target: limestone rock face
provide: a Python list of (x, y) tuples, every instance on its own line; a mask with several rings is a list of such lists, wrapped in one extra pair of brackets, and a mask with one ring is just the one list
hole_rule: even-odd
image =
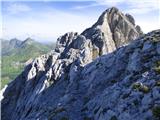
[[(131, 16), (126, 17), (117, 8), (112, 8), (105, 11), (94, 25), (79, 35), (76, 33), (70, 32), (58, 38), (57, 42), (56, 49), (45, 55), (43, 55), (37, 58), (25, 68), (23, 72), (3, 90), (2, 109), (2, 119), (5, 120), (117, 120), (143, 120), (148, 119), (150, 120), (159, 119), (160, 91), (160, 76), (159, 72), (160, 62), (160, 29), (149, 33), (138, 38), (137, 37), (141, 34), (141, 30), (134, 26), (134, 22)], [(114, 37), (115, 31), (119, 34), (120, 37)], [(130, 29), (123, 28), (127, 26)]]
[(99, 48), (98, 49), (98, 51), (99, 55), (100, 55), (112, 52), (118, 48), (129, 43), (131, 41), (143, 34), (140, 27), (138, 26), (137, 28), (135, 25), (135, 21), (133, 17), (131, 15), (127, 14), (125, 15), (116, 8), (114, 7), (109, 9), (108, 9), (102, 13), (98, 20), (92, 27), (87, 29), (82, 33), (87, 39), (91, 39), (95, 49)]

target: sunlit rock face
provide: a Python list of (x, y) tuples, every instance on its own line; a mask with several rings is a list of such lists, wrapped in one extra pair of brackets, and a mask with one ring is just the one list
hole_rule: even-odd
[(108, 9), (102, 13), (98, 20), (92, 27), (87, 29), (82, 33), (87, 39), (91, 39), (92, 42), (94, 46), (97, 50), (99, 54), (100, 55), (112, 52), (118, 48), (129, 43), (131, 41), (142, 35), (142, 32), (140, 27), (137, 27), (139, 28), (138, 30), (136, 25), (135, 26), (135, 21), (133, 17), (131, 15), (127, 14), (125, 15), (116, 8), (114, 7), (109, 9)]
[(147, 119), (150, 120), (159, 119), (160, 91), (160, 30), (156, 30), (147, 34), (142, 35), (140, 28), (135, 25), (135, 21), (131, 15), (121, 13), (117, 8), (110, 8), (105, 11), (91, 28), (87, 29), (81, 34), (79, 35), (73, 32), (67, 33), (57, 39), (56, 49), (47, 54), (36, 58), (33, 62), (26, 66), (24, 70), (15, 80), (10, 83), (3, 93), (2, 106), (2, 119), (6, 120), (81, 120), (143, 120)]

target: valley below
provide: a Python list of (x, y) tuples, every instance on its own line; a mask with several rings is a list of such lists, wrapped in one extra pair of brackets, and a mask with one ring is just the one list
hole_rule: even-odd
[(46, 44), (40, 43), (30, 38), (25, 39), (27, 40), (22, 41), (15, 38), (10, 40), (1, 40), (2, 44), (2, 50), (1, 48), (2, 54), (1, 59), (2, 57), (1, 64), (1, 84), (1, 88), (3, 88), (6, 84), (15, 79), (17, 75), (21, 73), (26, 65), (32, 62), (34, 59), (35, 58), (41, 55), (45, 54), (50, 51), (54, 49), (55, 45), (54, 43), (51, 43), (51, 47), (49, 44)]
[[(147, 33), (144, 33), (136, 22), (133, 16), (127, 13), (123, 13), (117, 7), (111, 7), (104, 11), (97, 20), (91, 27), (85, 29), (82, 33), (78, 34), (77, 32), (67, 32), (58, 38), (55, 46), (50, 47), (38, 44), (29, 38), (21, 43), (20, 41), (14, 40), (6, 44), (14, 43), (14, 47), (7, 47), (12, 49), (2, 50), (2, 83), (7, 85), (3, 90), (1, 102), (1, 116), (2, 120), (159, 120), (160, 118), (160, 29), (154, 30)], [(14, 80), (9, 83), (10, 84), (4, 83), (10, 79)]]

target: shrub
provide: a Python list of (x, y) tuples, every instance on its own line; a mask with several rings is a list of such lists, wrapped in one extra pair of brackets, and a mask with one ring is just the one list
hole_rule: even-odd
[(134, 83), (132, 88), (140, 91), (144, 93), (148, 93), (150, 90), (148, 86), (142, 84), (142, 83), (141, 83), (138, 82)]
[(158, 61), (155, 63), (155, 67), (153, 68), (156, 73), (160, 74), (160, 61)]
[(160, 66), (156, 67), (155, 66), (154, 71), (159, 74), (160, 74)]
[(148, 86), (144, 85), (142, 87), (141, 86), (139, 90), (144, 93), (148, 93), (150, 90)]
[(157, 66), (159, 65), (160, 67), (160, 61), (158, 61), (156, 62)]
[(141, 88), (141, 83), (137, 82), (133, 84), (132, 88), (135, 89), (139, 90), (140, 86)]

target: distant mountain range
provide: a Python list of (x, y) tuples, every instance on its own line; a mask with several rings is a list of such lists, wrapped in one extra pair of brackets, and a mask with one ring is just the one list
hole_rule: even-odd
[(15, 78), (23, 69), (25, 65), (28, 60), (33, 61), (31, 60), (38, 56), (46, 53), (54, 49), (55, 45), (54, 43), (46, 44), (41, 43), (34, 40), (30, 38), (28, 38), (23, 41), (19, 40), (15, 38), (10, 40), (6, 40), (2, 39), (1, 41), (2, 45), (2, 65), (2, 87), (11, 80), (15, 79)]
[[(131, 15), (122, 13), (119, 9), (113, 7), (104, 11), (98, 19), (96, 23), (89, 28), (86, 29), (80, 34), (73, 32), (66, 33), (57, 39), (55, 50), (51, 52), (36, 58), (32, 63), (28, 62), (29, 64), (25, 67), (24, 71), (20, 74), (2, 90), (2, 98), (1, 102), (2, 108), (1, 116), (2, 120), (160, 120), (160, 30), (155, 30), (146, 34), (141, 31), (141, 27), (137, 25), (134, 19)], [(32, 47), (25, 50), (30, 54), (35, 54)], [(17, 41), (15, 47), (20, 45)], [(19, 47), (23, 50), (25, 47)], [(22, 58), (26, 55), (23, 53)]]

